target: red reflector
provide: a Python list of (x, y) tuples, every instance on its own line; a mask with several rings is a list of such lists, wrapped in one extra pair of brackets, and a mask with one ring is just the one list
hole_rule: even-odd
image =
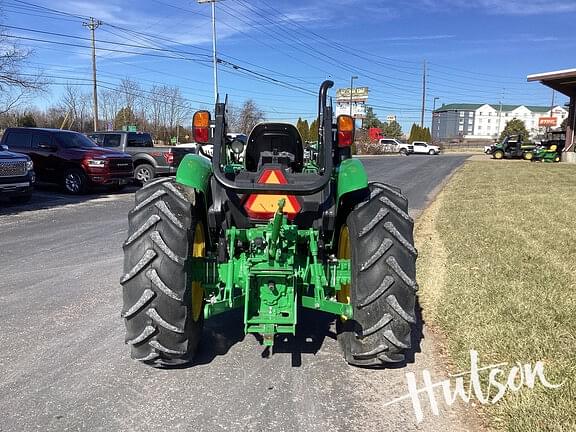
[(166, 160), (167, 164), (172, 165), (173, 163), (174, 156), (172, 152), (165, 152), (167, 153), (163, 153), (164, 159)]
[[(244, 206), (249, 217), (256, 219), (269, 219), (273, 217), (278, 207), (278, 201), (283, 198), (287, 200), (283, 211), (290, 221), (301, 211), (301, 206), (296, 196), (290, 195), (283, 195), (253, 194), (248, 197)], [(260, 184), (286, 184), (288, 183), (282, 171), (274, 169), (275, 170), (265, 170), (257, 182)]]
[(348, 147), (352, 145), (353, 137), (353, 132), (349, 131), (338, 131), (338, 147)]
[(204, 144), (209, 142), (209, 128), (207, 127), (194, 127), (193, 133), (194, 139), (195, 141), (199, 143)]

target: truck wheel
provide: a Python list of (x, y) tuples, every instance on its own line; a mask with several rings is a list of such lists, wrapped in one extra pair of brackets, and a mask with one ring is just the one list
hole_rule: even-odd
[(400, 154), (406, 156), (408, 154), (406, 149), (405, 148), (401, 148), (399, 151)]
[(134, 173), (134, 177), (136, 181), (143, 185), (152, 180), (155, 176), (155, 171), (153, 166), (148, 164), (140, 164), (135, 168)]
[(370, 184), (370, 198), (356, 206), (340, 229), (337, 252), (340, 258), (350, 258), (352, 273), (351, 284), (338, 292), (338, 300), (351, 303), (353, 310), (353, 318), (346, 320), (340, 318), (338, 339), (348, 363), (358, 366), (372, 367), (405, 361), (404, 352), (411, 347), (411, 325), (417, 323), (414, 312), (417, 286), (415, 279), (415, 263), (417, 252), (413, 245), (413, 221), (407, 213), (406, 199), (395, 190), (376, 184)]
[(120, 281), (123, 288), (123, 307), (122, 314), (126, 327), (126, 343), (130, 345), (132, 358), (156, 367), (181, 365), (192, 360), (201, 336), (203, 324), (203, 289), (200, 282), (193, 281), (191, 268), (192, 260), (205, 256), (206, 241), (204, 225), (195, 203), (195, 197), (190, 190), (179, 185), (172, 178), (163, 178), (148, 183), (136, 193), (135, 206), (129, 213), (128, 219), (129, 223), (128, 237), (124, 244), (124, 274)]
[(434, 155), (437, 153), (433, 150), (431, 150), (427, 153), (429, 153), (429, 155)]
[(87, 187), (88, 180), (85, 174), (82, 170), (78, 169), (69, 169), (65, 171), (63, 178), (63, 184), (64, 188), (68, 193), (77, 195), (85, 192)]

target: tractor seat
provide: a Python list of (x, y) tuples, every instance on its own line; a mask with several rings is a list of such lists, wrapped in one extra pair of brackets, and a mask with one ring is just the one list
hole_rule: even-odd
[(287, 167), (294, 172), (301, 172), (303, 164), (303, 146), (301, 137), (298, 131), (294, 125), (286, 123), (260, 123), (254, 127), (248, 138), (246, 148), (245, 165), (247, 171), (255, 172), (260, 169), (260, 164), (270, 159), (266, 157), (262, 158), (261, 155), (282, 155), (284, 159), (288, 161)]

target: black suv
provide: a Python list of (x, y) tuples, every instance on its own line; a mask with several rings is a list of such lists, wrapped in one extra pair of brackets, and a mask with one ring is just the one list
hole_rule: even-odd
[(35, 174), (33, 170), (33, 164), (31, 159), (27, 155), (8, 151), (7, 146), (0, 146), (0, 197), (6, 197), (15, 202), (24, 203), (30, 201), (32, 194), (32, 186), (35, 180)]
[(127, 154), (117, 151), (102, 148), (83, 134), (77, 132), (55, 129), (27, 128), (7, 128), (0, 142), (11, 150), (26, 154), (32, 159), (38, 180), (62, 184), (67, 192), (74, 194), (84, 193), (91, 185), (103, 185), (112, 186), (118, 189), (129, 183), (133, 175), (133, 167), (131, 157)]

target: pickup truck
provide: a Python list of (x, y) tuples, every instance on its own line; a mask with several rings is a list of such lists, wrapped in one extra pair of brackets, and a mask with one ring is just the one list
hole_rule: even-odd
[(418, 154), (422, 154), (437, 155), (441, 152), (439, 146), (431, 145), (424, 141), (413, 141), (412, 143), (413, 149), (413, 153)]
[(393, 151), (398, 152), (403, 155), (407, 155), (414, 152), (413, 146), (406, 143), (401, 143), (395, 139), (389, 138), (379, 139), (379, 144), (383, 146), (387, 146), (392, 147)]
[(33, 164), (31, 159), (27, 155), (8, 151), (8, 146), (2, 145), (0, 148), (0, 198), (5, 197), (9, 199), (13, 202), (24, 203), (30, 201), (32, 194), (32, 187), (35, 180), (35, 174), (33, 170)]
[(134, 179), (139, 183), (143, 184), (151, 180), (156, 177), (168, 175), (175, 175), (179, 164), (186, 154), (192, 153), (196, 153), (195, 147), (162, 147), (154, 146), (151, 135), (144, 132), (110, 131), (106, 132), (95, 132), (87, 135), (100, 146), (118, 150), (127, 153), (132, 156), (134, 167)]

